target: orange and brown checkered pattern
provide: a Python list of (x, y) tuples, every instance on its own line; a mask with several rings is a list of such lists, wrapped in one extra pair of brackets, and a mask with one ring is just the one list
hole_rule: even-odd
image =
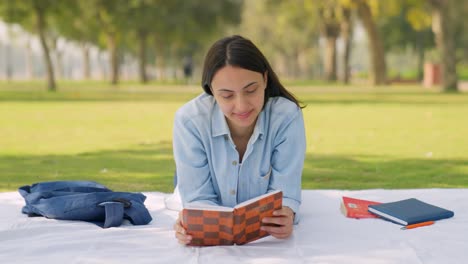
[(183, 210), (183, 220), (186, 230), (193, 238), (190, 245), (199, 246), (244, 244), (258, 239), (267, 236), (268, 233), (260, 230), (262, 217), (271, 216), (273, 211), (282, 208), (282, 191), (272, 196), (269, 196), (240, 208), (235, 208), (233, 212), (228, 212), (208, 210), (186, 209)]
[(230, 245), (234, 244), (232, 231), (233, 221), (233, 212), (212, 211), (206, 210), (202, 210), (184, 209), (183, 214), (183, 221), (187, 231), (192, 237), (192, 241), (190, 245), (199, 246), (222, 245)]
[(261, 220), (265, 217), (272, 216), (273, 211), (280, 209), (282, 206), (282, 192), (278, 192), (273, 196), (269, 196), (257, 201), (242, 208), (238, 208), (236, 214), (234, 217), (235, 226), (234, 224), (234, 239), (237, 244), (244, 244), (258, 239), (269, 235), (267, 232), (260, 230), (261, 224), (262, 226)]

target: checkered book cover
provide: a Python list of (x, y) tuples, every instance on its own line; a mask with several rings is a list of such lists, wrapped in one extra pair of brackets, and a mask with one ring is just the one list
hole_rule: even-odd
[(256, 240), (269, 235), (267, 232), (260, 230), (262, 218), (267, 216), (271, 216), (274, 211), (282, 208), (282, 192), (278, 191), (267, 196), (263, 196), (261, 199), (255, 198), (243, 203), (241, 207), (234, 207), (232, 211), (218, 211), (211, 209), (196, 209), (192, 208), (188, 209), (183, 209), (183, 222), (188, 234), (192, 236), (191, 246), (205, 246), (243, 244)]

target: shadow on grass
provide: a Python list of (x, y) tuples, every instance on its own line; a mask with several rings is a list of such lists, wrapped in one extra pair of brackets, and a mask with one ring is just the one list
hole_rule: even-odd
[(379, 188), (394, 189), (417, 188), (464, 188), (468, 187), (468, 159), (407, 159), (397, 159), (392, 157), (366, 156), (362, 155), (346, 156), (339, 156), (311, 155), (307, 155), (303, 173), (303, 189), (366, 189)]
[[(30, 90), (19, 91), (11, 90), (0, 90), (0, 102), (46, 102), (69, 101), (143, 101), (168, 102), (186, 102), (200, 94), (203, 90), (189, 87), (167, 87), (162, 90), (159, 88), (139, 90), (137, 89), (131, 89), (127, 88), (101, 90), (97, 89), (85, 90), (68, 90), (53, 92)], [(389, 88), (370, 90), (354, 91), (339, 90), (339, 92), (327, 92), (327, 88), (321, 88), (313, 87), (310, 89), (304, 89), (295, 93), (302, 102), (307, 105), (320, 104), (368, 104), (372, 105), (381, 104), (416, 105), (468, 105), (468, 93), (462, 93), (452, 94), (436, 92), (429, 92), (422, 90), (411, 92), (407, 92)]]
[(173, 176), (175, 168), (172, 156), (172, 146), (170, 142), (162, 142), (158, 144), (142, 145), (129, 149), (92, 152), (75, 155), (55, 155), (33, 156), (24, 155), (18, 156), (0, 156), (0, 191), (14, 191), (20, 186), (45, 181), (68, 180), (87, 180), (96, 181), (105, 185), (115, 191), (157, 191), (170, 192), (173, 188)]
[[(171, 192), (173, 188), (173, 175), (175, 168), (172, 153), (172, 146), (170, 142), (160, 142), (159, 144), (143, 145), (121, 150), (92, 152), (75, 155), (13, 156), (0, 156), (0, 191), (14, 191), (20, 186), (43, 181), (68, 180), (90, 180), (99, 182), (116, 191), (154, 191)], [(306, 158), (303, 174), (302, 189), (363, 189), (382, 188), (391, 189), (414, 188), (468, 188), (468, 159), (445, 160), (441, 159), (399, 159), (388, 157), (357, 155), (350, 156), (322, 155), (309, 154)]]

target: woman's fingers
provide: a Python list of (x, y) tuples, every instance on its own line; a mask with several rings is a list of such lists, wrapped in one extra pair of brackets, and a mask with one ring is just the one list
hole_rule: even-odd
[(262, 222), (264, 225), (260, 228), (267, 232), (271, 235), (277, 238), (285, 238), (289, 237), (292, 233), (293, 227), (293, 222), (294, 214), (292, 210), (288, 207), (284, 207), (280, 209), (275, 211), (274, 212), (272, 217), (267, 217), (263, 218)]
[(182, 224), (181, 218), (179, 213), (179, 217), (176, 221), (173, 227), (173, 228), (175, 232), (175, 236), (180, 244), (185, 244), (183, 245), (189, 244), (192, 238), (190, 235), (186, 234), (186, 231)]

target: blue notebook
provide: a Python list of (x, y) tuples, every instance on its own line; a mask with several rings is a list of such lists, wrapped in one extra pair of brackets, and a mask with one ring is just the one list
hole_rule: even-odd
[(399, 224), (406, 225), (414, 224), (422, 222), (430, 221), (434, 221), (442, 219), (449, 218), (454, 216), (454, 212), (449, 210), (425, 203), (415, 198), (408, 199), (394, 202), (378, 204), (378, 205), (368, 205), (368, 211), (377, 215), (383, 218)]

